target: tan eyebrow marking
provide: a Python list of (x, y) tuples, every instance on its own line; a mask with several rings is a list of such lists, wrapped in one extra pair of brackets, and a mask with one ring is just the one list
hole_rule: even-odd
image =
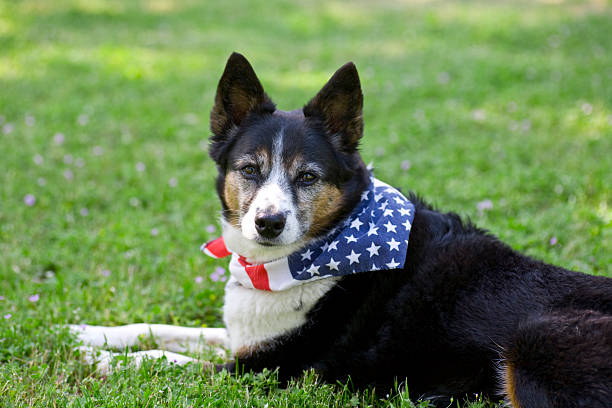
[(297, 154), (291, 158), (291, 162), (287, 169), (288, 173), (292, 178), (296, 177), (299, 173), (304, 172), (310, 172), (314, 173), (319, 176), (324, 174), (323, 168), (316, 163), (312, 162), (306, 162), (301, 154)]
[(245, 154), (239, 157), (234, 160), (234, 166), (237, 168), (241, 168), (248, 165), (256, 164), (259, 168), (262, 173), (266, 174), (269, 170), (269, 152), (264, 149), (259, 149), (253, 154)]

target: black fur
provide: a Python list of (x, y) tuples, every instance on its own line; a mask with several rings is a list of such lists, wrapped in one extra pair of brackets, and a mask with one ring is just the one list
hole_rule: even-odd
[(593, 407), (611, 406), (610, 391), (612, 387), (612, 365), (609, 361), (612, 357), (610, 350), (612, 346), (612, 317), (609, 313), (609, 306), (604, 306), (608, 314), (587, 310), (566, 310), (536, 315), (521, 324), (512, 338), (510, 346), (504, 356), (508, 365), (513, 368), (517, 398), (524, 402), (524, 406), (545, 406), (555, 402), (556, 406)]
[[(347, 276), (310, 312), (307, 324), (273, 343), (271, 347), (240, 360), (245, 368), (253, 370), (279, 367), (281, 381), (299, 375), (305, 369), (313, 367), (324, 380), (331, 382), (351, 380), (357, 387), (374, 386), (386, 393), (396, 380), (405, 381), (413, 397), (433, 397), (444, 406), (447, 397), (481, 393), (495, 397), (500, 391), (498, 361), (506, 356), (518, 372), (517, 389), (521, 407), (570, 407), (574, 406), (609, 407), (612, 397), (612, 280), (573, 272), (537, 261), (516, 252), (492, 236), (470, 225), (464, 225), (456, 214), (439, 214), (411, 195), (417, 205), (405, 269)], [(567, 309), (570, 304), (584, 302), (589, 297), (590, 309)], [(590, 401), (588, 405), (578, 405), (578, 400)], [(575, 391), (569, 396), (563, 393), (569, 388)]]
[[(507, 372), (509, 398), (519, 407), (612, 407), (612, 279), (582, 274), (547, 264), (518, 253), (489, 233), (461, 220), (456, 214), (438, 212), (411, 193), (410, 198), (416, 207), (405, 267), (399, 270), (362, 273), (345, 277), (310, 310), (304, 325), (239, 358), (239, 367), (247, 370), (278, 369), (281, 381), (300, 376), (304, 369), (313, 368), (323, 380), (331, 382), (350, 380), (357, 387), (375, 386), (384, 395), (396, 381), (405, 382), (411, 396), (430, 398), (444, 407), (450, 397), (463, 398), (466, 394), (481, 393), (496, 398), (501, 391), (500, 373)], [(360, 180), (365, 170), (360, 158), (351, 163), (354, 137), (350, 136), (345, 149), (323, 142), (330, 139), (329, 118), (311, 121), (308, 117), (318, 113), (312, 110), (307, 116), (267, 113), (250, 116), (235, 136), (242, 149), (250, 144), (265, 143), (259, 127), (294, 126), (306, 142), (295, 141), (296, 147), (316, 156), (332, 155), (341, 159), (333, 166), (341, 166), (351, 179)], [(343, 183), (351, 189), (346, 192), (347, 213), (363, 189), (362, 182)], [(232, 363), (226, 366), (232, 371), (236, 365)]]

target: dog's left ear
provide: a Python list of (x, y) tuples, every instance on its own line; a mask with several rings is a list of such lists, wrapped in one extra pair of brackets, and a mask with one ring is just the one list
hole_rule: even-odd
[(324, 123), (327, 131), (333, 143), (339, 144), (338, 148), (350, 153), (356, 150), (363, 133), (363, 120), (362, 116), (363, 98), (357, 69), (352, 62), (348, 62), (335, 72), (329, 81), (319, 92), (303, 109), (305, 117), (320, 118)]

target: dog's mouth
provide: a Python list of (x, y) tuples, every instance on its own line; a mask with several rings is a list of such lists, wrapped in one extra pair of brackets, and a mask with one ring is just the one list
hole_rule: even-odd
[(281, 242), (276, 238), (268, 238), (260, 236), (256, 236), (253, 240), (256, 244), (266, 247), (276, 247), (286, 245), (286, 243)]
[(267, 247), (272, 247), (279, 246), (279, 244), (271, 243), (273, 242), (261, 241), (257, 241), (256, 239), (256, 242), (260, 245)]

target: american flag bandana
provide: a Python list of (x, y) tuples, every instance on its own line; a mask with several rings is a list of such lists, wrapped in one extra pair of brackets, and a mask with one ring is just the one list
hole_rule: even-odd
[(396, 189), (372, 177), (370, 187), (362, 193), (360, 202), (351, 214), (343, 223), (324, 238), (286, 257), (261, 264), (249, 264), (244, 257), (227, 248), (222, 237), (201, 245), (201, 251), (214, 258), (222, 258), (231, 255), (229, 269), (232, 277), (245, 287), (270, 291), (281, 291), (305, 283), (320, 279), (370, 271), (399, 269), (403, 267), (405, 262), (409, 236), (414, 216), (414, 205)]

